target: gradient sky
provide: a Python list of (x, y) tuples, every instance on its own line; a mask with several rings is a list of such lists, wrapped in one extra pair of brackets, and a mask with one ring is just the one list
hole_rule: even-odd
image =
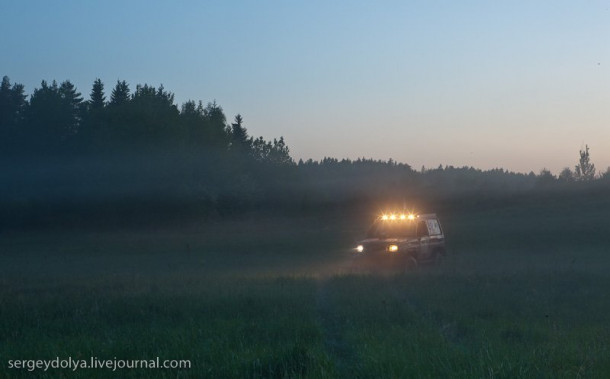
[(176, 95), (178, 105), (187, 100), (218, 101), (230, 120), (240, 112), (251, 135), (269, 138), (284, 136), (294, 158), (392, 158), (418, 168), (442, 165), (469, 166), (485, 169), (500, 167), (525, 173), (547, 168), (556, 174), (564, 167), (575, 167), (579, 151), (586, 143), (599, 172), (610, 166), (610, 4), (606, 1), (165, 1), (51, 1), (0, 1), (0, 47), (0, 74), (25, 85), (28, 95), (44, 80), (71, 80), (87, 99), (94, 79), (102, 78), (108, 94), (118, 79), (127, 81), (133, 90), (138, 83), (161, 84)]

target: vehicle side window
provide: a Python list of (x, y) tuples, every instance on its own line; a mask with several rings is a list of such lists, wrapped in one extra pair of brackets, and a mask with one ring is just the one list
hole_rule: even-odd
[(427, 222), (426, 223), (427, 229), (430, 235), (440, 235), (441, 233), (440, 226), (437, 219), (430, 219), (425, 221)]
[(429, 235), (427, 226), (425, 222), (423, 221), (419, 221), (417, 227), (417, 236), (420, 237), (428, 236)]

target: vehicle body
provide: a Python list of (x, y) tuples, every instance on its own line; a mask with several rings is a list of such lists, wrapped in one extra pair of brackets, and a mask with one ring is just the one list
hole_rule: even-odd
[(362, 262), (382, 265), (387, 264), (407, 268), (427, 263), (438, 264), (446, 254), (444, 233), (439, 220), (436, 214), (423, 214), (419, 215), (394, 213), (396, 214), (388, 214), (378, 217), (370, 228), (365, 239), (358, 242), (354, 252), (356, 258)]

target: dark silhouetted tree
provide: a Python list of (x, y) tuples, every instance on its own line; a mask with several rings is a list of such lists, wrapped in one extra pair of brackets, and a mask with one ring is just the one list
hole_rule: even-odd
[(182, 133), (178, 120), (179, 112), (177, 108), (174, 104), (174, 95), (164, 90), (163, 85), (158, 88), (146, 84), (142, 85), (138, 85), (127, 108), (129, 112), (128, 116), (129, 122), (128, 128), (129, 140), (141, 147), (153, 147), (157, 148), (170, 147), (175, 147), (178, 142), (182, 139)]
[(221, 145), (226, 147), (228, 144), (228, 137), (226, 121), (226, 117), (224, 113), (222, 108), (215, 101), (208, 104), (203, 110), (203, 114), (205, 119), (207, 123), (207, 128), (209, 128), (209, 132), (207, 134), (215, 141), (219, 141)]
[(204, 115), (212, 124), (216, 126), (217, 129), (221, 129), (224, 131), (226, 127), (226, 116), (225, 116), (222, 108), (215, 101), (210, 104), (209, 102), (204, 110)]
[(231, 149), (235, 151), (240, 152), (249, 153), (252, 143), (252, 139), (249, 137), (246, 129), (243, 125), (243, 117), (239, 114), (235, 116), (235, 120), (231, 127)]
[(130, 91), (129, 86), (126, 81), (118, 81), (112, 91), (110, 100), (109, 105), (114, 106), (118, 106), (126, 104), (130, 98)]
[(78, 131), (83, 116), (83, 99), (74, 86), (70, 81), (64, 81), (59, 87), (55, 81), (49, 86), (46, 81), (42, 81), (41, 88), (35, 89), (29, 101), (29, 105), (26, 109), (26, 133), (24, 137), (33, 153), (54, 154), (71, 152), (73, 147), (73, 138)]
[(280, 137), (279, 140), (274, 138), (272, 147), (271, 151), (270, 162), (279, 165), (294, 165), (294, 162), (289, 153), (289, 149), (285, 142), (283, 137)]
[(575, 181), (574, 174), (572, 171), (569, 167), (565, 167), (560, 173), (558, 177), (559, 181), (566, 183), (569, 183)]
[(88, 103), (90, 111), (98, 110), (104, 108), (106, 102), (106, 98), (104, 92), (104, 85), (99, 78), (94, 81), (90, 95), (90, 99)]
[(32, 153), (48, 154), (51, 153), (58, 153), (63, 142), (67, 139), (68, 135), (72, 132), (69, 123), (65, 123), (66, 117), (62, 96), (59, 91), (59, 87), (56, 81), (53, 81), (50, 86), (44, 79), (41, 84), (40, 88), (36, 88), (30, 98), (29, 105), (26, 110), (26, 128), (24, 137), (27, 149)]
[(546, 186), (551, 185), (555, 182), (556, 179), (554, 175), (548, 169), (544, 168), (543, 168), (537, 177), (537, 184), (540, 185)]
[(584, 150), (579, 150), (580, 157), (578, 165), (575, 166), (575, 171), (574, 176), (576, 180), (581, 181), (590, 181), (595, 179), (595, 172), (596, 172), (594, 164), (590, 162), (590, 157), (588, 145), (586, 145)]
[(106, 97), (104, 91), (104, 83), (98, 78), (93, 83), (89, 99), (86, 103), (86, 110), (81, 128), (77, 137), (78, 141), (77, 149), (82, 152), (97, 153), (101, 147), (103, 150), (104, 136), (104, 132), (108, 133), (107, 126)]
[(191, 151), (192, 151), (201, 146), (206, 139), (204, 135), (205, 123), (203, 113), (203, 106), (200, 100), (198, 104), (194, 101), (190, 100), (182, 104), (180, 115), (180, 121), (184, 129), (186, 134), (185, 136), (187, 144)]
[(66, 133), (65, 137), (71, 136), (77, 133), (82, 120), (84, 109), (83, 99), (81, 95), (70, 81), (63, 81), (58, 90), (61, 100), (62, 107), (61, 112), (64, 125), (64, 129)]
[(7, 153), (18, 149), (19, 132), (19, 128), (22, 123), (27, 103), (23, 85), (19, 84), (15, 84), (11, 85), (9, 78), (4, 75), (0, 88), (0, 154)]
[(186, 135), (186, 144), (192, 153), (200, 153), (204, 150), (211, 148), (225, 150), (229, 141), (226, 128), (224, 124), (225, 118), (221, 108), (214, 104), (210, 103), (204, 107), (202, 102), (188, 101), (181, 106), (180, 119), (184, 127)]
[(262, 136), (252, 140), (252, 156), (255, 160), (261, 162), (267, 162), (271, 153), (272, 145), (270, 142), (264, 140)]
[[(286, 145), (283, 138), (273, 140), (273, 142), (265, 141), (263, 137), (260, 137), (252, 141), (252, 155), (257, 161), (274, 165), (292, 165), (295, 164), (289, 154), (289, 149)], [(327, 164), (329, 163), (325, 158)]]

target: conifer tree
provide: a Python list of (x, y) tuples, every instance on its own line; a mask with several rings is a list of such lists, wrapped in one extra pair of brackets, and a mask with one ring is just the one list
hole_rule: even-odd
[(110, 100), (109, 105), (113, 106), (117, 106), (125, 104), (129, 101), (130, 97), (130, 91), (129, 86), (126, 81), (117, 81), (117, 83), (112, 91)]
[(96, 110), (104, 108), (106, 99), (104, 92), (104, 86), (101, 80), (99, 78), (94, 81), (90, 96), (89, 104), (90, 110)]
[(15, 84), (11, 85), (9, 78), (5, 75), (0, 86), (0, 154), (5, 153), (16, 148), (15, 144), (19, 138), (19, 127), (22, 123), (27, 103), (23, 85), (19, 84)]

